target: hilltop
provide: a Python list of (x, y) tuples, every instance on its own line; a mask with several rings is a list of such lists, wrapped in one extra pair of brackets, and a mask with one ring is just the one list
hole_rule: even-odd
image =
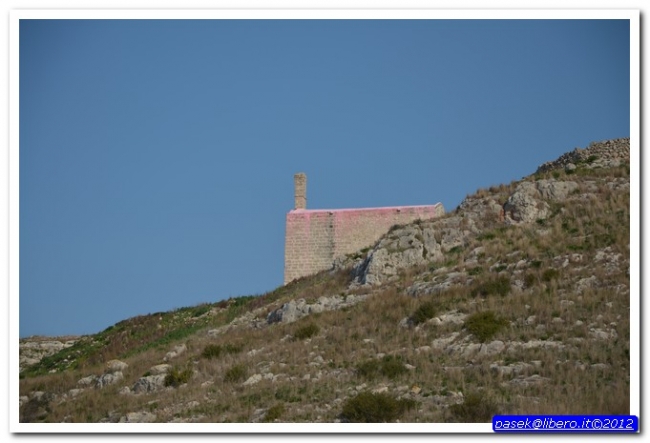
[(511, 183), (478, 190), (445, 216), (393, 227), (374, 246), (336, 261), (331, 270), (299, 279), (260, 296), (248, 296), (127, 319), (95, 335), (57, 339), (42, 337), (21, 340), (20, 416), (22, 422), (270, 422), (400, 421), (405, 422), (486, 422), (495, 414), (629, 414), (630, 388), (630, 223), (629, 138), (593, 143), (540, 166), (534, 174)]

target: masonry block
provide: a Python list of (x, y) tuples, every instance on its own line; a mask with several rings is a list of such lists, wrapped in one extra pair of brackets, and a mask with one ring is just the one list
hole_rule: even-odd
[[(335, 259), (371, 246), (394, 225), (410, 223), (418, 219), (424, 220), (438, 217), (444, 214), (444, 207), (439, 203), (433, 205), (327, 210), (306, 210), (306, 205), (299, 209), (299, 188), (302, 189), (298, 179), (299, 173), (294, 177), (296, 192), (296, 208), (287, 214), (286, 219), (284, 284), (288, 283), (295, 279), (331, 268)], [(304, 181), (306, 188), (306, 175)]]

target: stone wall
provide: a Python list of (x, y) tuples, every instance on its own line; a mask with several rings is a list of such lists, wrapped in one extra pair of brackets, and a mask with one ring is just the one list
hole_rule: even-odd
[(630, 137), (596, 142), (592, 142), (586, 149), (577, 148), (564, 154), (554, 161), (547, 162), (538, 167), (536, 173), (541, 173), (560, 168), (565, 168), (570, 165), (583, 165), (588, 168), (601, 167), (615, 167), (622, 163), (628, 163), (630, 160)]
[[(318, 210), (296, 209), (289, 212), (286, 217), (285, 264), (284, 283), (323, 270), (331, 268), (335, 259), (371, 246), (394, 225), (410, 223), (418, 219), (430, 219), (443, 215), (445, 211), (441, 203), (433, 205), (331, 210)], [(300, 181), (300, 195), (306, 195), (301, 176)]]

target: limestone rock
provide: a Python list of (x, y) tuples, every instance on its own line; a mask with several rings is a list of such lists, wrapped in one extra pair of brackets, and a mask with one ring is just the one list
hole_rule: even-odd
[(166, 375), (161, 374), (159, 375), (153, 375), (139, 378), (134, 385), (132, 389), (133, 393), (148, 393), (157, 391), (164, 388), (164, 383)]
[(561, 201), (566, 200), (571, 193), (578, 189), (578, 184), (572, 181), (541, 180), (535, 181), (535, 186), (543, 199), (555, 201)]
[(186, 352), (187, 348), (185, 344), (181, 344), (174, 347), (171, 351), (167, 353), (164, 359), (164, 361), (168, 361)]
[(504, 211), (506, 220), (517, 223), (517, 222), (530, 223), (540, 219), (546, 218), (550, 211), (549, 206), (545, 201), (541, 200), (541, 196), (534, 183), (526, 181), (521, 183), (516, 187), (515, 191), (508, 199), (504, 206)]
[(260, 374), (254, 374), (254, 375), (250, 377), (245, 381), (243, 383), (244, 386), (248, 386), (256, 384), (260, 382), (263, 378), (264, 377)]
[(128, 364), (119, 360), (110, 360), (110, 361), (106, 363), (106, 372), (111, 373), (117, 372), (121, 372), (125, 371), (128, 367)]
[(107, 373), (97, 378), (95, 386), (100, 389), (105, 387), (109, 385), (116, 384), (124, 378), (123, 373), (119, 371), (115, 372)]
[(77, 381), (78, 386), (87, 387), (94, 386), (96, 383), (98, 377), (95, 375), (89, 375)]
[(161, 364), (151, 367), (149, 370), (150, 375), (157, 375), (166, 374), (171, 370), (172, 366), (169, 364)]
[(32, 337), (32, 338), (21, 339), (19, 342), (19, 349), (20, 353), (19, 362), (19, 369), (21, 373), (26, 368), (39, 362), (44, 358), (52, 355), (62, 350), (70, 347), (74, 345), (78, 339), (65, 339), (57, 340)]
[(290, 323), (294, 322), (305, 315), (302, 311), (302, 307), (305, 303), (298, 303), (293, 300), (287, 303), (286, 303), (280, 308), (276, 310), (271, 312), (267, 317), (267, 322), (270, 324), (279, 322), (286, 323)]
[(142, 412), (131, 412), (120, 418), (119, 423), (150, 423), (155, 422), (157, 417), (155, 414), (148, 412), (144, 411)]

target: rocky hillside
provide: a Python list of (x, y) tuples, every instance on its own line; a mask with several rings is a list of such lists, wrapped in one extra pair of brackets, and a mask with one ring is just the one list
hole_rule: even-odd
[(332, 270), (301, 279), (263, 295), (238, 298), (125, 320), (96, 335), (58, 340), (40, 338), (21, 341), (20, 413), (22, 422), (486, 422), (495, 414), (629, 414), (630, 383), (629, 336), (630, 301), (629, 278), (630, 249), (629, 138), (590, 144), (543, 165), (534, 174), (519, 181), (478, 191), (465, 199), (457, 209), (442, 218), (394, 227), (373, 247), (336, 262)]

